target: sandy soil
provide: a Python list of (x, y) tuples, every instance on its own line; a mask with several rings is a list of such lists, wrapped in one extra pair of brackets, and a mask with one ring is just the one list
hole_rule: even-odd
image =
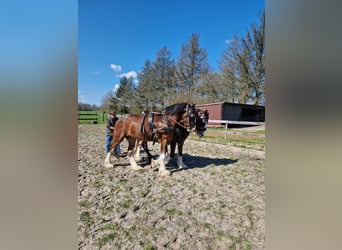
[[(79, 218), (78, 233), (80, 249), (265, 249), (265, 203), (264, 168), (265, 152), (260, 150), (234, 147), (228, 144), (224, 145), (199, 141), (194, 141), (189, 139), (185, 142), (183, 160), (190, 167), (182, 170), (177, 169), (176, 158), (171, 160), (166, 167), (173, 172), (170, 178), (159, 177), (156, 170), (151, 169), (145, 158), (138, 164), (144, 167), (144, 171), (132, 172), (127, 157), (123, 157), (118, 160), (113, 159), (115, 164), (113, 169), (105, 169), (103, 165), (104, 159), (105, 131), (104, 126), (96, 125), (78, 125), (78, 150)], [(159, 154), (159, 144), (149, 145), (155, 155)], [(127, 144), (125, 140), (121, 145), (122, 152), (127, 151)]]

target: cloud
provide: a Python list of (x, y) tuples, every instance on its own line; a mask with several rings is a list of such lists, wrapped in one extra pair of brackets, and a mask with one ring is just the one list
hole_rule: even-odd
[(96, 75), (100, 73), (98, 71), (94, 71), (94, 72), (92, 73)]
[(112, 70), (114, 70), (116, 72), (120, 72), (122, 69), (123, 68), (119, 65), (111, 64), (110, 66)]
[(230, 44), (233, 40), (234, 39), (226, 39), (225, 42), (226, 44)]
[(115, 84), (115, 85), (112, 91), (114, 92), (112, 93), (116, 93), (116, 92), (120, 85), (119, 84)]
[(78, 102), (81, 103), (86, 103), (86, 97), (87, 96), (83, 95), (83, 91), (82, 90), (78, 90)]
[(129, 77), (136, 78), (137, 77), (137, 73), (135, 71), (132, 71), (118, 75), (121, 77), (122, 77), (131, 78)]

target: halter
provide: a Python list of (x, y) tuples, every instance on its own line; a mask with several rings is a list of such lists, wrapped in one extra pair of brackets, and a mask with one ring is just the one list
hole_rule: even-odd
[[(186, 111), (184, 116), (181, 118), (179, 122), (170, 117), (166, 117), (176, 123), (178, 125), (185, 129), (189, 132), (191, 127), (196, 127), (196, 124), (197, 110), (189, 107), (190, 105), (189, 103), (186, 107)], [(185, 120), (188, 116), (189, 120), (189, 125), (184, 125), (180, 123), (180, 122)], [(194, 120), (193, 124), (191, 124), (191, 118), (194, 118)], [(194, 116), (193, 111), (196, 111), (196, 113)]]

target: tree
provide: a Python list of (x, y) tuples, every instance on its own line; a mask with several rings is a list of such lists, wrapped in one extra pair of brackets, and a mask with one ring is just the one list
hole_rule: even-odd
[(136, 94), (138, 102), (142, 107), (144, 111), (151, 111), (155, 110), (156, 105), (157, 101), (157, 95), (155, 78), (154, 76), (155, 72), (154, 72), (152, 63), (148, 60), (146, 60), (144, 66), (140, 72), (138, 74), (139, 83), (137, 87), (136, 88)]
[(156, 55), (156, 60), (153, 65), (155, 82), (156, 84), (155, 89), (156, 87), (156, 94), (158, 101), (157, 105), (163, 110), (169, 103), (170, 97), (172, 98), (171, 94), (175, 92), (173, 88), (175, 87), (174, 84), (175, 67), (174, 62), (171, 58), (171, 52), (165, 47), (164, 47), (158, 51)]
[(239, 38), (236, 35), (230, 42), (230, 46), (227, 50), (223, 51), (220, 62), (219, 63), (221, 71), (222, 79), (222, 81), (225, 87), (222, 90), (225, 95), (227, 100), (234, 103), (237, 102), (239, 93), (238, 87), (239, 81), (238, 60), (236, 59), (235, 52), (238, 51)]
[(109, 112), (111, 110), (119, 110), (119, 100), (116, 98), (114, 93), (112, 92), (114, 91), (108, 91), (105, 96), (103, 96), (101, 100), (101, 104), (100, 108), (102, 111)]
[(79, 102), (78, 105), (78, 110), (81, 111), (95, 111), (99, 109), (99, 107), (97, 105), (93, 104), (91, 104)]
[[(189, 99), (193, 99), (196, 86), (200, 84), (209, 71), (209, 67), (206, 48), (199, 48), (199, 35), (194, 32), (188, 40), (188, 43), (182, 45), (180, 56), (177, 65), (177, 80), (179, 84), (180, 88), (180, 95), (183, 96), (183, 95)], [(184, 88), (185, 92), (182, 91)]]
[(116, 97), (119, 101), (118, 102), (118, 111), (122, 113), (129, 113), (133, 103), (134, 90), (133, 79), (132, 77), (128, 79), (125, 76), (120, 79), (120, 83), (118, 88), (116, 92)]
[(245, 36), (240, 38), (235, 36), (227, 50), (222, 53), (220, 64), (223, 80), (227, 84), (228, 96), (234, 103), (237, 99), (241, 103), (252, 102), (257, 105), (264, 102), (265, 68), (265, 10), (259, 14), (259, 23), (253, 23), (250, 28), (250, 30), (247, 30)]

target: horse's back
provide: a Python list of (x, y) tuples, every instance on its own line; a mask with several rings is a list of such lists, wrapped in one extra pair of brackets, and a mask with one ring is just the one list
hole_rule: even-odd
[(141, 115), (132, 114), (125, 116), (123, 120), (126, 137), (127, 136), (130, 136), (136, 138), (143, 138), (141, 132), (141, 128), (143, 116)]

